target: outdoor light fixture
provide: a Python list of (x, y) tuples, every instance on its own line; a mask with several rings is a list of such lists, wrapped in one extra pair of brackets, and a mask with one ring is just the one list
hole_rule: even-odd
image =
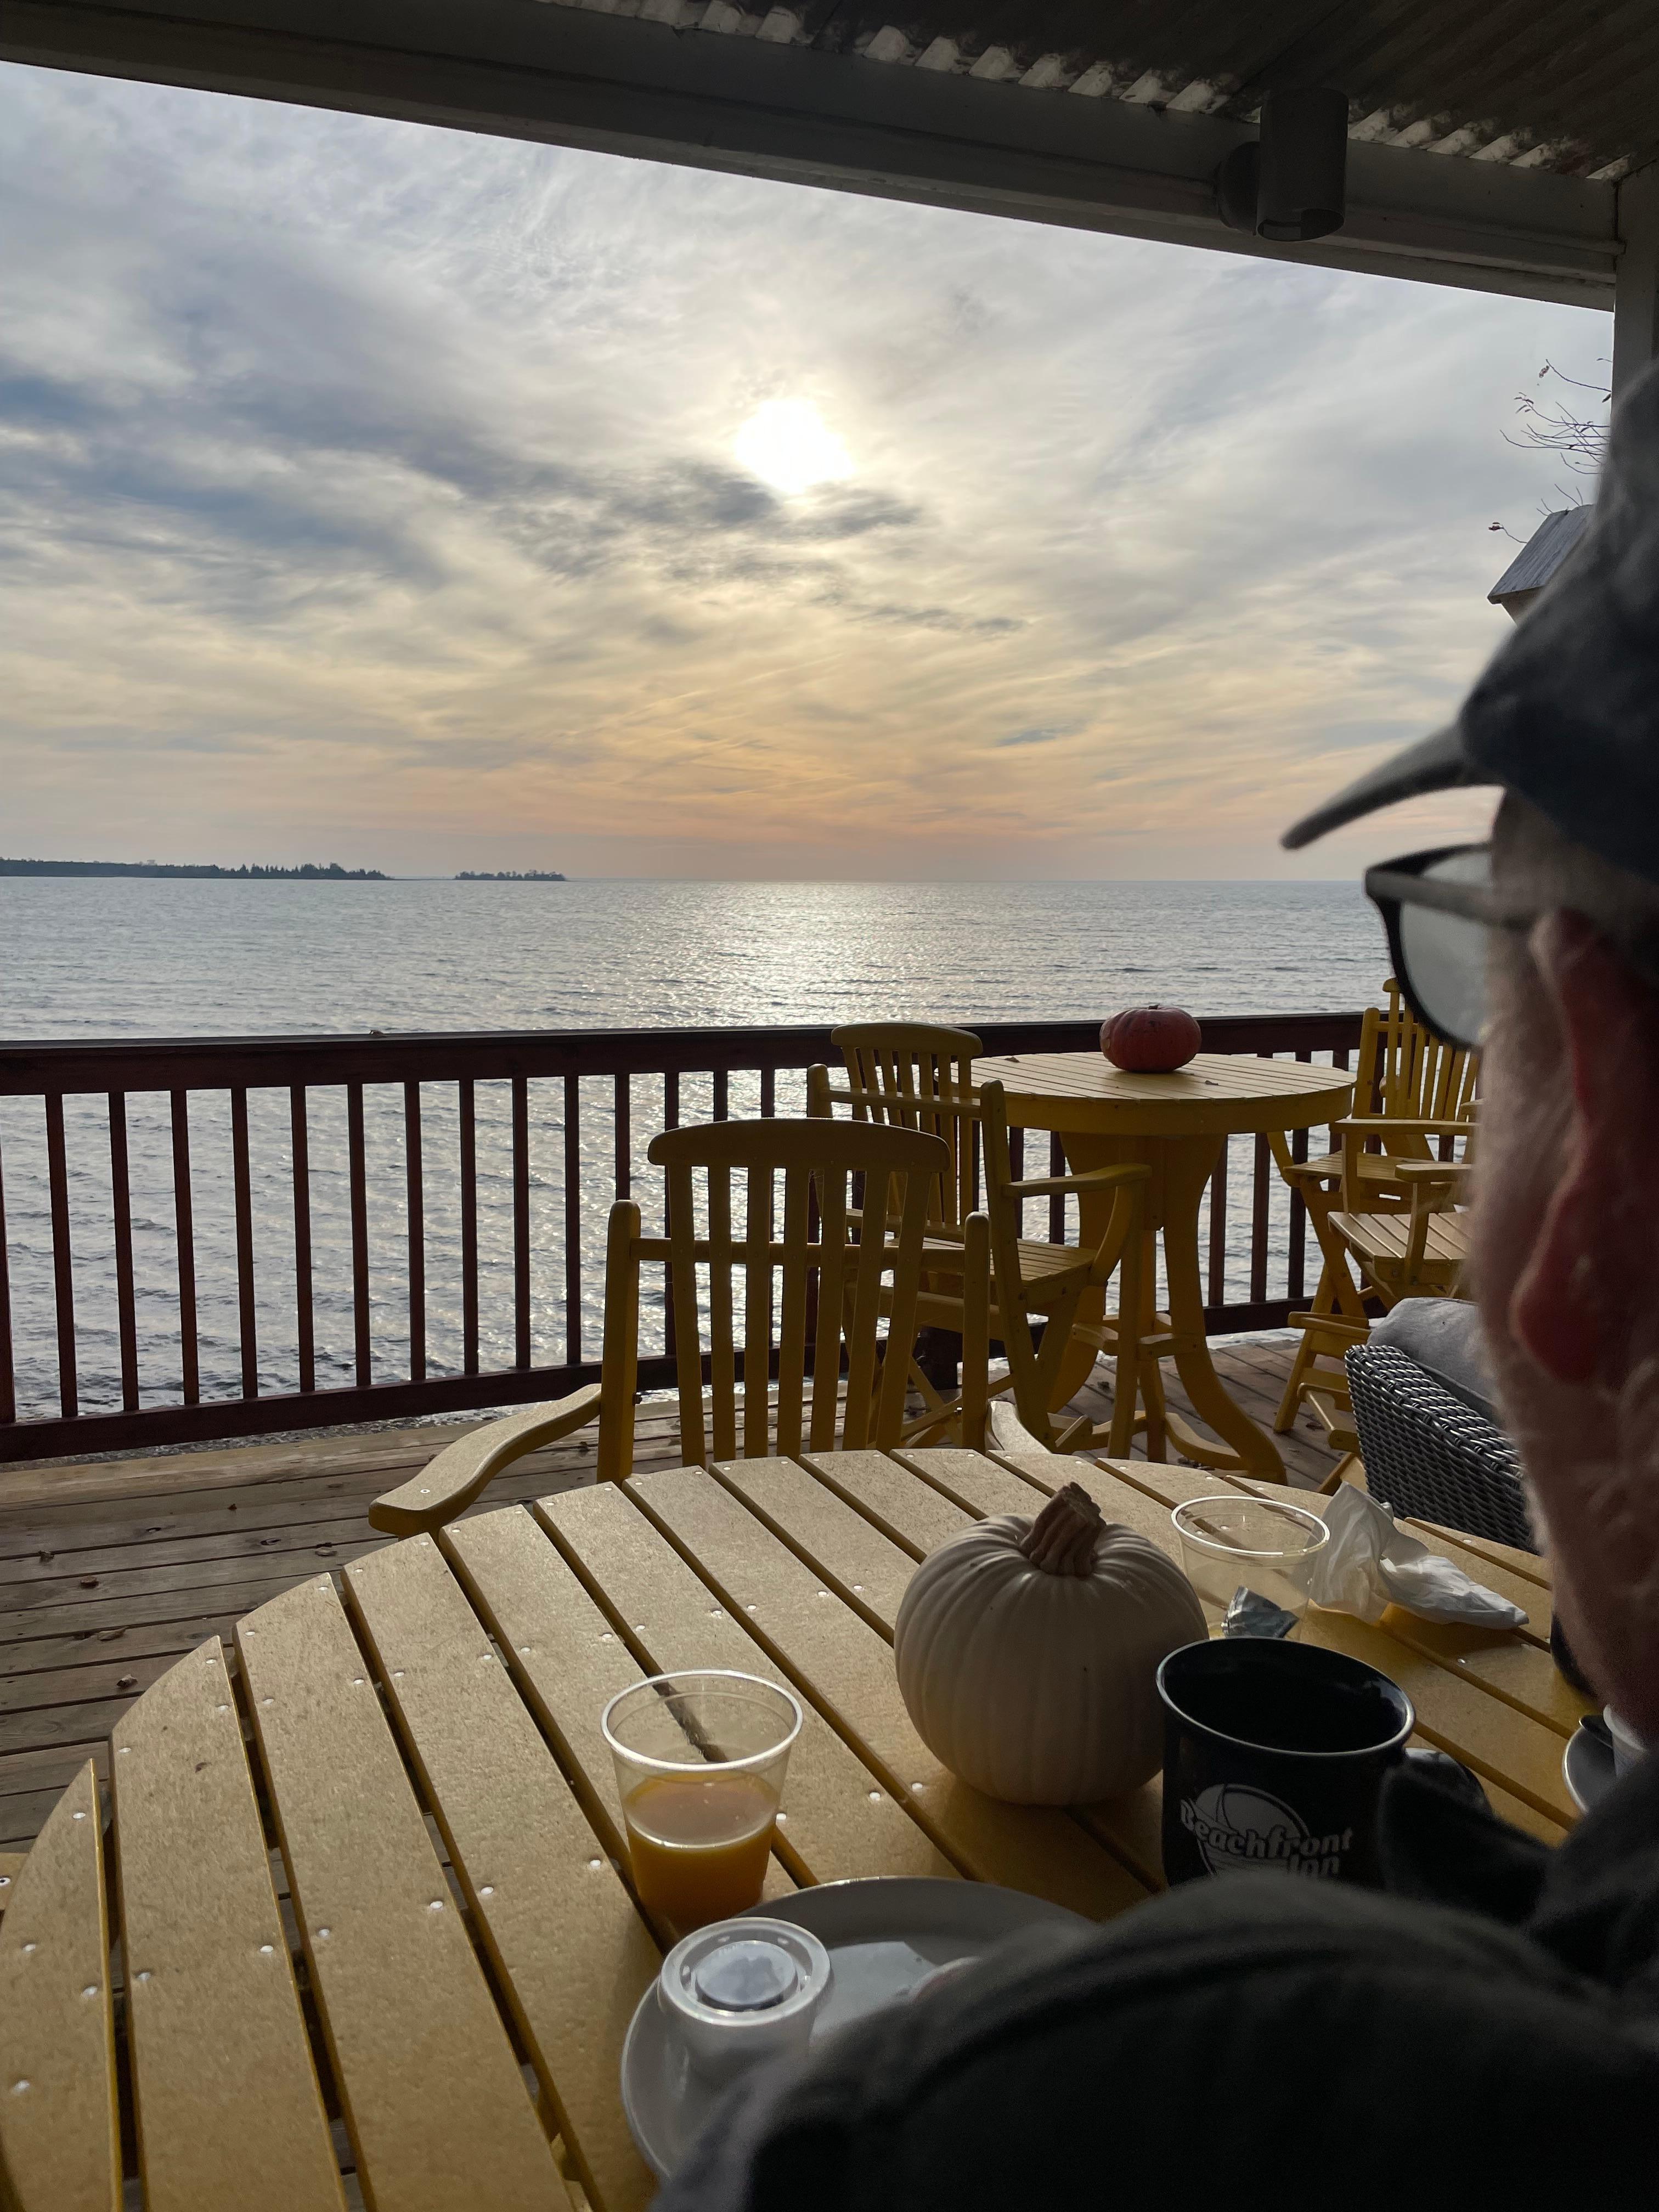
[(1291, 242), (1312, 240), (1340, 228), (1345, 216), (1345, 180), (1347, 143), (1347, 99), (1340, 90), (1309, 88), (1271, 92), (1262, 101), (1259, 140), (1237, 146), (1223, 162), (1216, 175), (1218, 211), (1225, 225), (1270, 240)]

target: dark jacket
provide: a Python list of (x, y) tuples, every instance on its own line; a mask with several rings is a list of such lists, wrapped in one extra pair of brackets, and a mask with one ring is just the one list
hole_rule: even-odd
[(1044, 2205), (1313, 2207), (1397, 2212), (1408, 2206), (1646, 2204), (1659, 2196), (1659, 1754), (1633, 1771), (1553, 1853), (1417, 1770), (1392, 1776), (1382, 1815), (1389, 1894), (1269, 1874), (1225, 1875), (1151, 1900), (1066, 1950), (978, 1972), (846, 2031), (800, 2064), (765, 2068), (735, 2087), (657, 2205), (661, 2212), (1004, 2212)]

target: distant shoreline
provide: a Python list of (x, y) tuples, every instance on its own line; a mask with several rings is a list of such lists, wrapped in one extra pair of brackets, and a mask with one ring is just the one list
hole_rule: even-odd
[(477, 872), (465, 871), (458, 873), (453, 879), (459, 882), (477, 883), (495, 882), (529, 883), (563, 883), (568, 880), (562, 873), (551, 871), (525, 871)]
[(392, 881), (383, 872), (371, 869), (345, 869), (338, 864), (304, 864), (291, 867), (244, 865), (233, 868), (210, 864), (125, 863), (107, 861), (39, 860), (0, 858), (0, 878), (77, 878), (112, 877), (254, 881)]

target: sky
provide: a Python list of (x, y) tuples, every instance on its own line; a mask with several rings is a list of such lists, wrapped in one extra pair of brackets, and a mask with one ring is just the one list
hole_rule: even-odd
[(1484, 596), (1522, 537), (1559, 497), (1549, 461), (1506, 443), (1516, 399), (1547, 358), (1593, 377), (1611, 342), (1604, 315), (282, 106), (0, 66), (0, 852), (48, 858), (330, 860), (405, 873), (548, 866), (575, 875), (915, 878), (1324, 876), (1483, 823), (1487, 800), (1440, 799), (1291, 858), (1275, 842), (1287, 820), (1402, 742), (1446, 720), (1508, 624)]

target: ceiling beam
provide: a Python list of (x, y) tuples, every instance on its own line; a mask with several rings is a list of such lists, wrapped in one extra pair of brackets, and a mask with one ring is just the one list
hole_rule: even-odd
[(1215, 215), (1211, 179), (1223, 155), (1249, 132), (1229, 121), (901, 67), (792, 46), (694, 32), (529, 0), (131, 0), (118, 8), (72, 0), (8, 0), (0, 15), (0, 59), (288, 101), (1257, 256), (1582, 305), (1611, 307), (1620, 251), (1614, 187), (1553, 173), (1360, 143), (1350, 147), (1348, 220), (1341, 232), (1308, 246), (1277, 246), (1224, 229)]

